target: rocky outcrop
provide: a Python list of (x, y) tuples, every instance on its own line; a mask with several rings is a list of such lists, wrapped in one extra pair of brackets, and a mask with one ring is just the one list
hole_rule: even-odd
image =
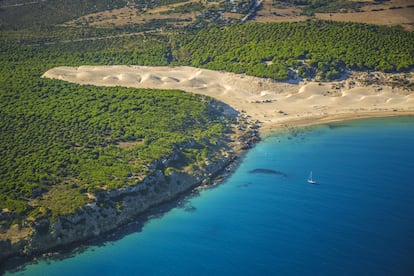
[(137, 216), (148, 210), (152, 207), (172, 199), (181, 193), (200, 183), (200, 176), (185, 174), (176, 174), (172, 177), (165, 177), (161, 170), (157, 170), (138, 185), (124, 189), (98, 193), (96, 202), (81, 209), (73, 215), (61, 216), (51, 224), (47, 221), (39, 222), (35, 229), (31, 242), (25, 247), (27, 253), (31, 254), (39, 252), (44, 252), (52, 248), (85, 240), (101, 235), (129, 222)]
[(221, 152), (215, 156), (214, 161), (207, 162), (202, 168), (197, 167), (187, 171), (172, 171), (165, 173), (166, 166), (177, 158), (179, 149), (168, 159), (158, 160), (152, 164), (153, 172), (145, 177), (140, 183), (122, 189), (96, 192), (96, 201), (77, 210), (74, 214), (58, 216), (56, 220), (40, 219), (23, 228), (30, 232), (23, 238), (0, 240), (0, 261), (13, 256), (33, 256), (61, 247), (94, 238), (126, 224), (153, 207), (172, 200), (181, 194), (201, 184), (208, 184), (209, 180), (221, 174), (237, 157), (238, 152), (233, 149), (250, 148), (258, 139), (258, 133), (254, 127), (244, 126), (245, 130), (238, 137), (238, 141), (232, 145), (220, 146)]

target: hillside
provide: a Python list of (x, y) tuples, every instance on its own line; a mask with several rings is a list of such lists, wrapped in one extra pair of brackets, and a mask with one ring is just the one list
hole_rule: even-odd
[[(255, 1), (241, 1), (235, 4), (228, 1), (204, 2), (166, 0), (154, 1), (37, 1), (5, 0), (0, 4), (0, 131), (0, 169), (0, 245), (1, 259), (13, 255), (35, 254), (51, 249), (41, 246), (49, 243), (51, 247), (76, 242), (78, 221), (94, 221), (96, 229), (87, 228), (80, 238), (85, 239), (128, 222), (132, 217), (214, 176), (235, 159), (234, 148), (246, 148), (257, 139), (257, 130), (238, 111), (209, 97), (185, 93), (178, 90), (155, 90), (71, 84), (63, 81), (40, 78), (46, 71), (57, 66), (106, 65), (190, 66), (231, 72), (264, 78), (269, 82), (282, 81), (298, 82), (305, 79), (323, 81), (345, 79), (352, 71), (401, 73), (386, 80), (410, 95), (414, 86), (411, 79), (403, 74), (411, 74), (414, 64), (414, 34), (397, 25), (393, 27), (312, 19), (326, 7), (327, 1), (318, 6), (312, 6), (312, 0), (300, 4), (283, 1), (283, 9), (299, 11), (300, 22), (264, 23), (248, 22), (260, 18), (267, 1), (257, 7)], [(110, 228), (104, 228), (111, 216), (119, 218)], [(330, 12), (345, 8), (334, 1), (338, 6), (329, 6)], [(247, 15), (247, 22), (242, 24), (240, 20)], [(157, 76), (149, 76), (153, 82), (157, 82)], [(356, 8), (366, 9), (367, 3)]]

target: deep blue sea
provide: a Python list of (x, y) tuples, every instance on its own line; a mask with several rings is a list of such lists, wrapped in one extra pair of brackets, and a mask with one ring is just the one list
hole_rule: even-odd
[[(151, 219), (145, 223), (140, 231), (135, 231), (114, 241), (108, 241), (61, 260), (40, 260), (15, 274), (29, 275), (251, 275), (414, 275), (414, 117), (372, 119), (336, 123), (271, 135), (249, 151), (236, 171), (223, 183), (186, 200), (181, 207), (174, 208), (162, 216)], [(307, 179), (311, 170), (318, 185), (307, 184)]]

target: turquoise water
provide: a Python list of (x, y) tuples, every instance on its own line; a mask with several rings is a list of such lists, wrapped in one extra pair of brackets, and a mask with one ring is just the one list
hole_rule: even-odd
[[(311, 128), (299, 132), (274, 135), (265, 139), (249, 152), (235, 173), (222, 184), (213, 189), (202, 191), (199, 196), (188, 199), (183, 207), (175, 208), (162, 216), (147, 221), (140, 231), (133, 232), (117, 240), (91, 247), (83, 252), (62, 260), (39, 261), (16, 273), (30, 275), (216, 275), (414, 275), (414, 118), (391, 118), (345, 122)], [(311, 185), (306, 182), (310, 170), (319, 185)]]

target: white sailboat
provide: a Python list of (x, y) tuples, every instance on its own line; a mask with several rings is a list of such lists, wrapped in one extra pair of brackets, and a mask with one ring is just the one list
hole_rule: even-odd
[(315, 184), (318, 182), (314, 180), (313, 179), (312, 172), (311, 170), (309, 177), (307, 181), (309, 184)]

